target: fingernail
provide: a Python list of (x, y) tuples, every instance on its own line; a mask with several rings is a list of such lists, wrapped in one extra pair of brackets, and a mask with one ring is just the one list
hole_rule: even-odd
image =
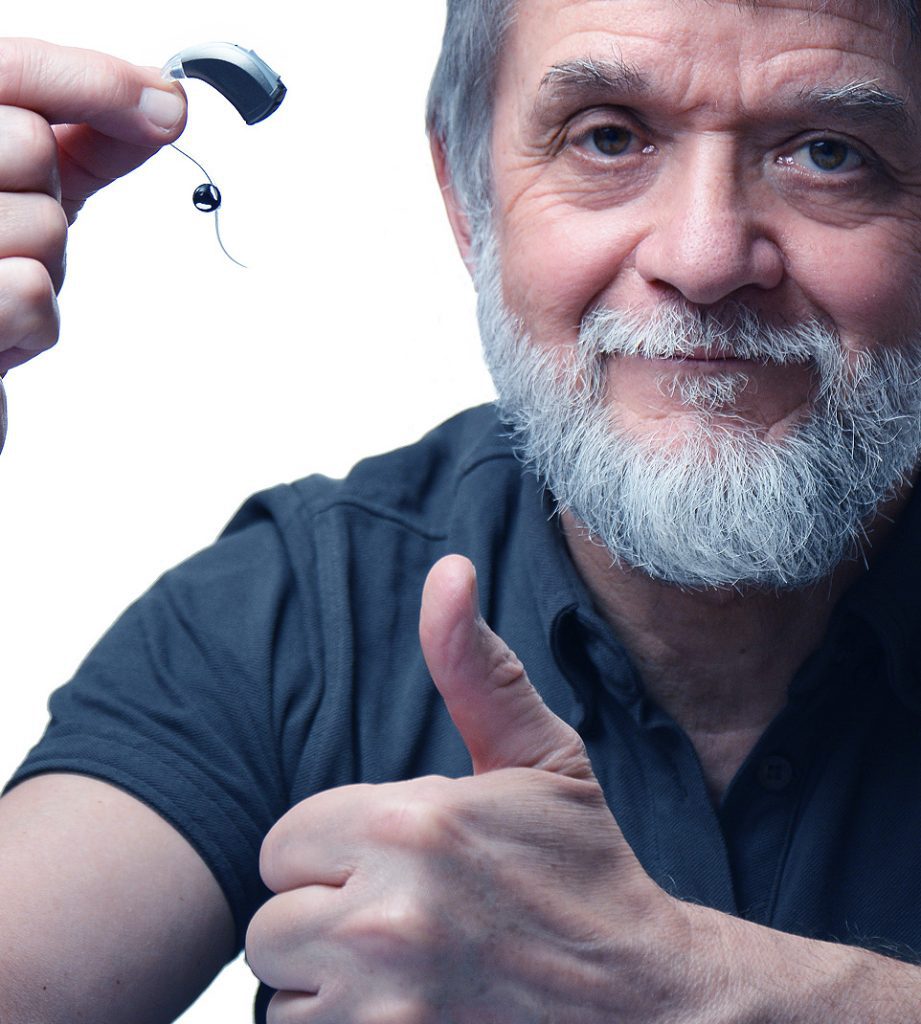
[(176, 93), (148, 87), (142, 91), (138, 106), (139, 110), (153, 125), (162, 130), (172, 129), (179, 122), (184, 112), (184, 102)]

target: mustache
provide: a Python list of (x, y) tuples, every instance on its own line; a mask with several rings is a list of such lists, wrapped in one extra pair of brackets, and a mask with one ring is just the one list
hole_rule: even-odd
[(727, 303), (716, 309), (701, 309), (678, 303), (666, 303), (652, 310), (624, 310), (597, 308), (585, 316), (580, 327), (579, 350), (585, 356), (623, 355), (657, 359), (689, 357), (702, 350), (715, 357), (743, 359), (777, 364), (814, 362), (823, 367), (833, 365), (841, 358), (842, 350), (838, 333), (816, 318), (793, 324), (773, 325), (757, 312), (739, 303)]

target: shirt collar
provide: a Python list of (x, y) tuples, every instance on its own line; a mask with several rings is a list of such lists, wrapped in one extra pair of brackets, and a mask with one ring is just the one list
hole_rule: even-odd
[(531, 584), (538, 603), (539, 614), (556, 664), (575, 691), (583, 724), (594, 718), (602, 691), (607, 691), (638, 713), (644, 697), (643, 688), (625, 649), (596, 607), (590, 591), (572, 561), (564, 536), (555, 500), (546, 488), (528, 473), (526, 486), (532, 488), (534, 499), (524, 503), (528, 518), (528, 545), (533, 555), (529, 562)]
[[(819, 662), (846, 661), (849, 651), (867, 650), (867, 631), (883, 649), (890, 686), (905, 704), (921, 712), (921, 595), (917, 578), (921, 565), (921, 497), (913, 491), (892, 533), (870, 569), (846, 593), (833, 614)], [(562, 651), (573, 648), (573, 629), (590, 635), (592, 649), (605, 649), (603, 684), (630, 704), (642, 699), (642, 687), (621, 643), (597, 610), (590, 593), (570, 557), (554, 500), (545, 485), (515, 459), (523, 490), (519, 510), (525, 543), (523, 549), (542, 627), (560, 669), (574, 683), (571, 667), (560, 664)], [(498, 456), (514, 459), (510, 431), (492, 416), (486, 446), (482, 434), (475, 448), (475, 461)], [(590, 703), (594, 695), (579, 693), (580, 701)]]

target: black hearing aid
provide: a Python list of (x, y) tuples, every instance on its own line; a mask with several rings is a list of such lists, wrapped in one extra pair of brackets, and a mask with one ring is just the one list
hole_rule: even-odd
[(286, 88), (277, 73), (254, 52), (235, 44), (224, 42), (210, 42), (189, 47), (181, 51), (169, 60), (161, 70), (166, 79), (198, 79), (213, 87), (231, 103), (249, 126), (268, 118), (281, 105), (286, 93)]

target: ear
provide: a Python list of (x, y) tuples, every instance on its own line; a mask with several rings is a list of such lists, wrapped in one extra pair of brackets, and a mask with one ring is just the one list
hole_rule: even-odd
[(438, 134), (433, 132), (430, 138), (430, 143), (434, 166), (451, 227), (462, 258), (471, 276), (475, 269), (472, 257), (471, 231), (466, 213), (460, 203), (454, 188), (447, 162), (444, 141)]

